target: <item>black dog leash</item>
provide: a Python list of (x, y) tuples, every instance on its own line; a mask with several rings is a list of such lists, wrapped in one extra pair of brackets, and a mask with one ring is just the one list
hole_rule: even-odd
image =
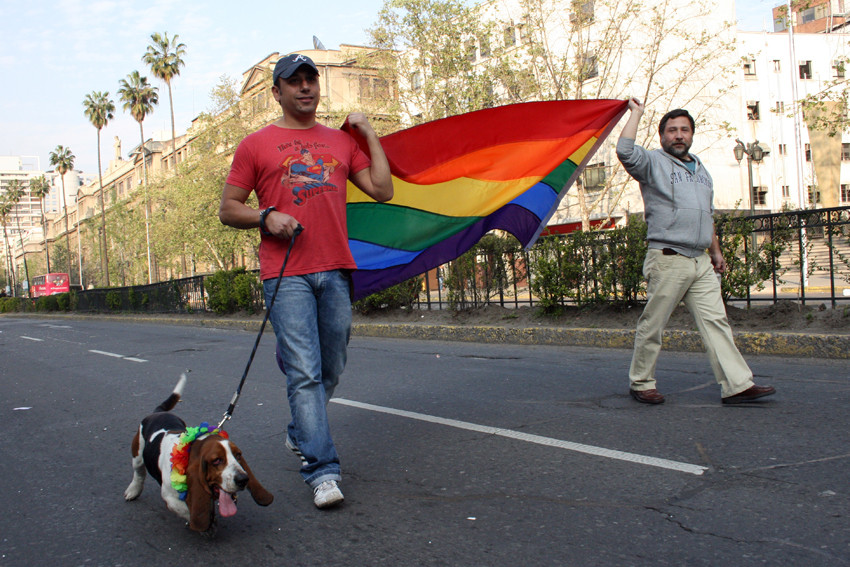
[(268, 306), (260, 329), (242, 377), (228, 408), (217, 428), (222, 429), (223, 424), (230, 419), (240, 396), (242, 388), (244, 384), (251, 365), (255, 355), (266, 324), (269, 318), (270, 312), (274, 304), (286, 265), (297, 236), (303, 231), (303, 227), (299, 224), (294, 231), (282, 266), (277, 281), (272, 298)]

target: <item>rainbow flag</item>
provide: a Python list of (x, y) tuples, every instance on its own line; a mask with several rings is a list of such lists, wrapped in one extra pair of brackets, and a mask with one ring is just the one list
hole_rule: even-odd
[[(375, 202), (349, 182), (347, 192), (347, 215), (349, 243), (358, 268), (353, 275), (356, 300), (425, 272), (460, 256), (494, 228), (512, 233), (526, 248), (534, 243), (570, 186), (627, 109), (626, 100), (578, 100), (525, 103), (487, 109), (426, 123), (380, 138), (393, 174), (394, 198), (385, 204)], [(354, 133), (364, 151), (368, 151), (364, 140)]]

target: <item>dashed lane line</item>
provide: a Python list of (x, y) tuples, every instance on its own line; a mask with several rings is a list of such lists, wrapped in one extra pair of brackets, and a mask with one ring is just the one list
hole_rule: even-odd
[(102, 355), (121, 359), (134, 362), (147, 362), (147, 360), (134, 357), (130, 357), (115, 353), (105, 351), (95, 350), (90, 349), (89, 352)]

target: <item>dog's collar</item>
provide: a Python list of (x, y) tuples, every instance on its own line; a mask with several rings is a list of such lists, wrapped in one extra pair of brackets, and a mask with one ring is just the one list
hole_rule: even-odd
[(185, 500), (188, 488), (187, 482), (186, 471), (188, 466), (190, 450), (192, 445), (198, 438), (213, 435), (218, 435), (224, 439), (228, 439), (228, 434), (219, 428), (211, 429), (207, 422), (203, 422), (197, 427), (188, 427), (181, 435), (178, 442), (174, 446), (170, 456), (170, 460), (172, 465), (170, 478), (172, 486), (179, 496), (180, 500)]

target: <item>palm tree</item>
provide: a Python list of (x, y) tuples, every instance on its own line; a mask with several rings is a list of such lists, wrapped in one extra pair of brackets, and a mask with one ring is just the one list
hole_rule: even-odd
[(176, 139), (171, 81), (175, 76), (179, 76), (181, 66), (186, 66), (183, 58), (186, 53), (186, 45), (178, 42), (179, 35), (175, 34), (170, 40), (166, 31), (162, 36), (158, 33), (152, 33), (151, 38), (151, 44), (147, 46), (147, 50), (142, 59), (150, 68), (153, 75), (164, 81), (168, 89), (171, 119), (172, 139), (172, 159), (176, 165), (175, 147)]
[(0, 200), (0, 223), (2, 223), (5, 243), (5, 248), (6, 254), (4, 259), (7, 276), (11, 275), (9, 288), (10, 287), (12, 291), (12, 295), (14, 295), (15, 285), (15, 276), (13, 263), (11, 257), (11, 250), (8, 237), (7, 228), (8, 218), (14, 206), (4, 195)]
[(40, 201), (41, 207), (41, 221), (44, 238), (44, 247), (46, 258), (47, 273), (50, 273), (50, 265), (45, 216), (44, 212), (45, 208), (44, 198), (50, 193), (50, 187), (45, 177), (42, 175), (29, 180), (29, 185), (32, 196)]
[(58, 145), (54, 151), (50, 152), (49, 159), (50, 163), (60, 175), (62, 187), (62, 199), (64, 215), (67, 256), (67, 272), (70, 276), (72, 272), (71, 267), (71, 256), (68, 215), (64, 176), (68, 171), (72, 170), (75, 160), (75, 156), (71, 152), (70, 148), (63, 147), (62, 145)]
[[(25, 195), (20, 179), (14, 179), (9, 182), (7, 191), (6, 198), (13, 208), (18, 205)], [(20, 210), (15, 216), (19, 237), (25, 273), (25, 280), (27, 283), (28, 292), (31, 298), (31, 291), (29, 287), (29, 277), (23, 238), (23, 233), (20, 226)]]
[(94, 91), (85, 97), (83, 104), (85, 109), (84, 113), (97, 130), (98, 160), (99, 187), (101, 216), (102, 252), (102, 271), (105, 276), (106, 287), (110, 287), (109, 276), (105, 215), (105, 199), (102, 178), (101, 153), (101, 142), (100, 137), (101, 131), (114, 117), (115, 105), (109, 98), (109, 93)]
[(146, 166), (147, 156), (143, 131), (143, 122), (146, 116), (152, 112), (154, 107), (158, 102), (157, 88), (150, 85), (145, 77), (140, 76), (139, 71), (133, 71), (127, 78), (120, 81), (121, 86), (118, 91), (124, 110), (130, 113), (139, 124), (141, 137), (141, 147), (144, 182), (147, 249), (149, 283), (152, 283), (152, 266), (150, 244), (150, 211), (147, 188), (148, 183)]

